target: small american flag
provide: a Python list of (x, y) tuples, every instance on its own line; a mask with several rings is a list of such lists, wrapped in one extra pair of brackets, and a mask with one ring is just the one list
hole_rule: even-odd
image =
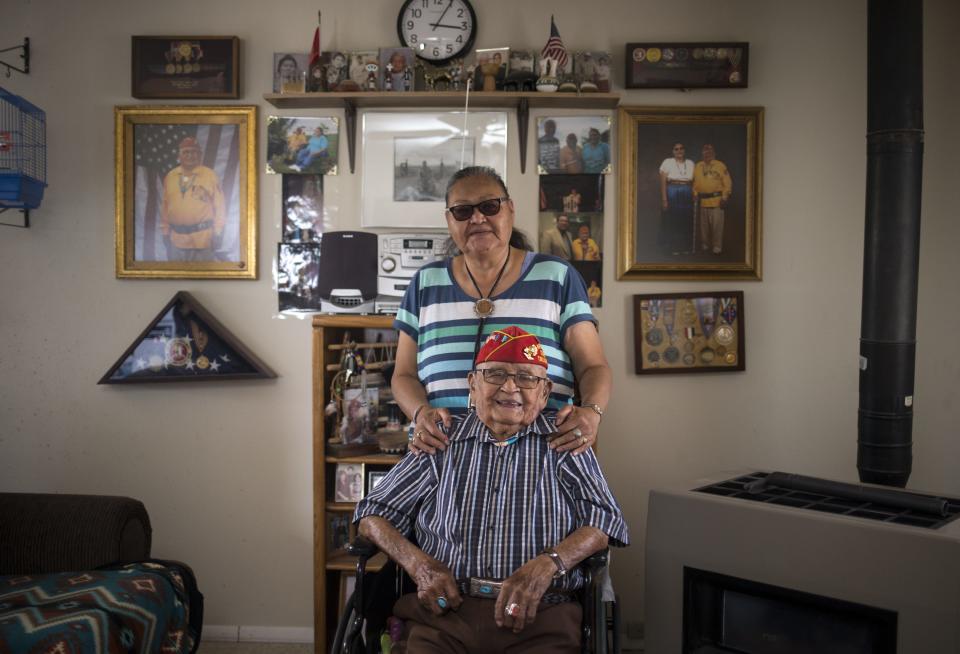
[(557, 68), (558, 72), (564, 70), (568, 61), (568, 56), (554, 21), (554, 17), (551, 15), (551, 34), (544, 48), (541, 53), (541, 57), (546, 58), (552, 58), (558, 62)]

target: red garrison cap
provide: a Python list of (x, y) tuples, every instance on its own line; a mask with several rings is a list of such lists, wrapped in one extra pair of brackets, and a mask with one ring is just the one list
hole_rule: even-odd
[(192, 137), (186, 137), (180, 142), (179, 147), (181, 149), (194, 148), (199, 149), (199, 145), (196, 139)]
[(539, 365), (546, 369), (548, 365), (547, 360), (539, 341), (535, 335), (531, 334), (516, 326), (509, 326), (502, 330), (496, 330), (490, 335), (481, 348), (476, 358), (475, 364), (490, 362), (497, 362)]

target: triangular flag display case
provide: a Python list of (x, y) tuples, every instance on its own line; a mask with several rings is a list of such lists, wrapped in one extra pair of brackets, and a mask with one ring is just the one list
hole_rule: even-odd
[(276, 374), (231, 333), (187, 292), (181, 290), (168, 303), (98, 382), (103, 384), (276, 378)]

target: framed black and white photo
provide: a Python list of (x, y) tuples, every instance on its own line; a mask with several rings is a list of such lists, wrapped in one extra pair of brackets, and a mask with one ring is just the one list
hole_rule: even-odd
[(318, 290), (318, 281), (320, 265), (320, 243), (279, 243), (278, 248), (277, 285), (279, 312), (313, 312), (320, 311), (321, 302)]
[(323, 175), (284, 175), (282, 183), (283, 212), (282, 225), (282, 240), (286, 243), (319, 243), (321, 234), (329, 227), (325, 218), (323, 200)]
[(362, 227), (419, 228), (446, 228), (444, 196), (447, 181), (456, 170), (468, 165), (483, 165), (493, 167), (501, 176), (506, 177), (507, 118), (506, 112), (470, 111), (465, 120), (463, 112), (443, 112), (425, 113), (368, 111), (362, 117), (363, 158), (362, 167)]

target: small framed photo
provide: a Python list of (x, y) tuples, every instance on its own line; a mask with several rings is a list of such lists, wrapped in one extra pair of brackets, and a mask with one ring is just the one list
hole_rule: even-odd
[(388, 472), (386, 471), (370, 471), (368, 474), (368, 479), (367, 494), (370, 494), (385, 477), (387, 476)]
[(348, 62), (349, 78), (351, 83), (346, 86), (342, 81), (337, 91), (377, 91), (379, 87), (379, 50), (374, 50), (350, 51)]
[(476, 58), (475, 79), (476, 89), (480, 91), (493, 91), (502, 90), (508, 75), (508, 67), (510, 55), (510, 48), (506, 47), (499, 48), (479, 49), (475, 51)]
[(332, 92), (341, 90), (340, 85), (348, 79), (349, 72), (348, 63), (348, 54), (340, 51), (326, 51), (321, 53), (319, 61), (311, 68), (308, 83), (308, 92), (327, 91)]
[(364, 496), (364, 464), (360, 463), (337, 463), (336, 470), (334, 496), (334, 502), (359, 502)]
[(256, 135), (256, 106), (140, 106), (115, 107), (116, 276), (120, 278), (161, 278), (256, 279), (257, 208)]
[(382, 91), (401, 92), (414, 90), (415, 62), (414, 50), (410, 48), (382, 48), (379, 53), (379, 65)]
[(611, 134), (611, 116), (577, 116), (543, 117), (538, 118), (538, 174), (605, 174), (611, 172), (611, 152), (609, 142)]
[(584, 212), (602, 212), (604, 208), (604, 176), (583, 174), (573, 175), (557, 174), (540, 176), (540, 211), (562, 211), (569, 214), (574, 214)]
[(503, 87), (503, 91), (520, 92), (531, 92), (536, 90), (536, 81), (538, 77), (536, 70), (536, 53), (531, 50), (523, 50), (511, 49), (507, 69), (507, 75)]
[(268, 125), (266, 170), (268, 174), (302, 174), (337, 175), (339, 134), (339, 121), (337, 117), (291, 117), (269, 116), (267, 120)]
[(352, 514), (339, 512), (327, 512), (327, 557), (345, 551), (351, 539), (351, 532)]
[(581, 51), (574, 54), (574, 77), (577, 81), (579, 92), (594, 92), (607, 93), (611, 91), (610, 80), (610, 56), (609, 52), (589, 51)]
[(634, 295), (635, 365), (637, 374), (744, 371), (745, 367), (743, 293), (739, 291), (705, 292)]
[(695, 43), (630, 43), (626, 44), (626, 57), (625, 88), (746, 88), (748, 84), (748, 58), (749, 44), (745, 42)]
[(306, 89), (306, 81), (310, 57), (309, 53), (273, 53), (273, 93), (303, 93)]
[(132, 96), (141, 99), (236, 99), (240, 97), (239, 86), (239, 39), (235, 36), (132, 36)]

